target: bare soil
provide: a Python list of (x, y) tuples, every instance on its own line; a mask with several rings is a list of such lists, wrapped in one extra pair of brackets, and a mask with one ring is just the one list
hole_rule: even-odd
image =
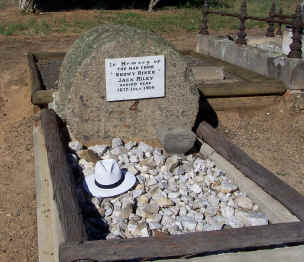
[[(0, 37), (0, 132), (0, 262), (17, 261), (38, 261), (36, 221), (35, 182), (32, 136), (32, 124), (33, 108), (30, 101), (27, 67), (24, 54), (28, 52), (51, 51), (67, 51), (78, 35), (63, 35), (56, 37)], [(280, 98), (276, 105), (255, 110), (241, 109), (232, 111), (216, 112), (219, 119), (219, 128), (230, 139), (248, 153), (252, 157), (293, 187), (304, 194), (304, 95), (293, 95), (287, 94)], [(176, 34), (163, 35), (181, 50), (194, 50), (196, 33)], [(8, 15), (11, 20), (14, 12), (10, 10)], [(5, 15), (1, 9), (1, 16)]]

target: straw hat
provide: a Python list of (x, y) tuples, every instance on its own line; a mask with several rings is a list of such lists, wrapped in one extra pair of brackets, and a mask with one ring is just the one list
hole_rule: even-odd
[(94, 196), (98, 198), (103, 198), (110, 197), (121, 194), (127, 191), (135, 185), (136, 179), (134, 175), (128, 172), (122, 172), (119, 167), (118, 163), (113, 159), (102, 160), (97, 162), (95, 166), (95, 170), (94, 174), (85, 177), (84, 184), (85, 189)]

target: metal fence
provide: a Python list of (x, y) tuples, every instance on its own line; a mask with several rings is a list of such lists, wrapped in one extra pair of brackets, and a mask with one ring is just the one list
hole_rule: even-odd
[[(264, 18), (253, 16), (249, 16), (247, 13), (247, 0), (243, 0), (240, 9), (240, 14), (237, 14), (220, 11), (210, 10), (208, 4), (208, 0), (204, 0), (203, 9), (202, 28), (201, 26), (200, 34), (207, 35), (209, 34), (208, 29), (208, 15), (213, 14), (223, 16), (228, 16), (238, 18), (240, 21), (240, 26), (239, 31), (237, 35), (236, 44), (241, 45), (247, 45), (246, 32), (246, 28), (245, 24), (248, 19), (265, 22), (268, 26), (265, 36), (270, 37), (274, 37), (276, 33), (278, 35), (282, 35), (282, 31), (281, 29), (282, 25), (288, 25), (292, 27), (292, 42), (290, 46), (290, 51), (288, 55), (289, 58), (302, 58), (302, 31), (304, 27), (304, 24), (302, 20), (302, 9), (299, 3), (296, 8), (295, 14), (290, 16), (284, 15), (281, 7), (277, 13), (276, 9), (276, 5), (274, 1), (273, 1), (269, 12), (269, 16)], [(275, 24), (279, 27), (275, 33)]]

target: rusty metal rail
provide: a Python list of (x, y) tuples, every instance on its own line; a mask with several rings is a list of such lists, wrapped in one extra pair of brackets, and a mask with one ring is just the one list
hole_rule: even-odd
[[(263, 17), (249, 16), (247, 13), (247, 0), (243, 0), (241, 6), (240, 10), (240, 14), (231, 13), (213, 10), (209, 10), (208, 0), (204, 0), (203, 9), (202, 26), (199, 34), (207, 35), (209, 34), (208, 29), (208, 15), (210, 14), (233, 17), (240, 19), (240, 26), (239, 31), (237, 35), (238, 37), (235, 42), (239, 45), (247, 45), (246, 32), (246, 25), (245, 27), (246, 20), (252, 20), (264, 22), (268, 23), (268, 28), (265, 36), (270, 37), (274, 37), (276, 33), (276, 35), (282, 35), (282, 31), (281, 29), (282, 25), (289, 25), (293, 28), (292, 32), (293, 34), (292, 38), (293, 40), (290, 46), (290, 51), (288, 55), (289, 58), (302, 58), (302, 47), (301, 34), (304, 27), (304, 23), (302, 22), (301, 9), (300, 3), (296, 8), (295, 15), (288, 16), (283, 14), (282, 7), (277, 14), (276, 11), (276, 6), (274, 0), (269, 12), (269, 16), (262, 18)], [(278, 24), (278, 28), (275, 34), (275, 24)]]

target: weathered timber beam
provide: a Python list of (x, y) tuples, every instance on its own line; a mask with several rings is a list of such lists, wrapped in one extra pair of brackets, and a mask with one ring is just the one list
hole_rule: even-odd
[(81, 212), (77, 199), (75, 182), (72, 170), (68, 163), (67, 156), (64, 144), (63, 145), (62, 134), (63, 126), (60, 120), (54, 112), (46, 109), (43, 109), (40, 116), (45, 140), (51, 177), (54, 193), (53, 197), (57, 205), (60, 220), (64, 237), (64, 241), (83, 241), (88, 239), (85, 229)]
[(285, 94), (286, 90), (285, 86), (281, 83), (275, 84), (274, 81), (266, 81), (259, 83), (245, 83), (242, 81), (239, 82), (227, 83), (226, 84), (222, 83), (214, 84), (202, 84), (197, 86), (204, 96), (205, 97), (224, 97), (247, 96), (271, 95), (280, 95)]
[(221, 155), (238, 169), (246, 176), (263, 188), (263, 190), (279, 201), (292, 213), (302, 221), (304, 221), (304, 196), (282, 181), (276, 176), (261, 165), (249, 157), (246, 153), (230, 142), (226, 138), (207, 123), (206, 122), (202, 122), (196, 131), (196, 135), (212, 147), (215, 151)]
[(111, 240), (89, 241), (82, 243), (66, 243), (61, 245), (60, 250), (60, 262), (70, 262), (85, 259), (101, 262), (108, 261), (125, 261), (147, 259), (202, 255), (211, 252), (221, 251), (240, 250), (248, 248), (257, 248), (266, 247), (291, 243), (304, 243), (304, 223), (300, 222), (293, 222), (291, 223), (286, 223), (235, 229), (231, 229), (198, 233), (190, 233), (182, 235), (157, 238), (140, 238), (125, 240)]
[(37, 105), (45, 105), (52, 102), (53, 100), (53, 93), (56, 91), (54, 90), (38, 90), (32, 94), (32, 104)]
[(32, 53), (28, 53), (27, 56), (27, 61), (29, 70), (29, 74), (31, 90), (31, 97), (37, 91), (41, 90), (41, 81), (36, 64), (35, 59), (34, 61), (34, 56)]

